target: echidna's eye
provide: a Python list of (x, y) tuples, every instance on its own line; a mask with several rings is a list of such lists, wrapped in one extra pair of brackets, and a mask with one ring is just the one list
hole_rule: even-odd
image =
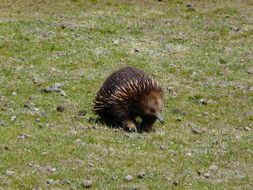
[(151, 108), (150, 111), (151, 113), (155, 113), (155, 109)]

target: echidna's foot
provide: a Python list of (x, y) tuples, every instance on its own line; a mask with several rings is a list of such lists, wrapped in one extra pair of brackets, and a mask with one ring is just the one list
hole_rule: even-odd
[(137, 132), (137, 128), (134, 122), (130, 120), (126, 120), (122, 122), (123, 124), (123, 126), (127, 131), (132, 132)]

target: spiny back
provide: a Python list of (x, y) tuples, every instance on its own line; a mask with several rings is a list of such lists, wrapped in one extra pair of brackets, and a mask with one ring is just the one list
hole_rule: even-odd
[(157, 82), (153, 80), (150, 76), (150, 75), (139, 69), (131, 67), (126, 67), (117, 71), (107, 78), (103, 85), (97, 94), (97, 97), (96, 97), (94, 110), (97, 111), (105, 108), (109, 106), (114, 103), (123, 102), (127, 103), (127, 101), (137, 96), (141, 96), (142, 94), (151, 90), (160, 88)]

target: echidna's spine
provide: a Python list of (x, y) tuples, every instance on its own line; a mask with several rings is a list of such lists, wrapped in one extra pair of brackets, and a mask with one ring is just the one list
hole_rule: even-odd
[(129, 99), (131, 99), (134, 97), (142, 95), (142, 94), (151, 90), (159, 87), (158, 83), (151, 77), (146, 73), (138, 69), (130, 67), (126, 67), (114, 73), (107, 79), (98, 93), (95, 102), (94, 111), (98, 113), (102, 113), (104, 111), (106, 112), (110, 107), (113, 104), (127, 104)]

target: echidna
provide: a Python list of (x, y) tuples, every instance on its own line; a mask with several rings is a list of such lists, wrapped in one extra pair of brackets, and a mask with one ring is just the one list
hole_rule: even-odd
[[(107, 78), (100, 90), (98, 92), (95, 101), (94, 112), (100, 116), (102, 120), (114, 124), (121, 124), (127, 130), (136, 132), (149, 131), (156, 120), (156, 119), (163, 123), (162, 113), (163, 109), (163, 91), (156, 81), (151, 78), (149, 74), (139, 69), (131, 67), (125, 67), (115, 72)], [(140, 124), (135, 120), (138, 116), (142, 119), (141, 124)]]

